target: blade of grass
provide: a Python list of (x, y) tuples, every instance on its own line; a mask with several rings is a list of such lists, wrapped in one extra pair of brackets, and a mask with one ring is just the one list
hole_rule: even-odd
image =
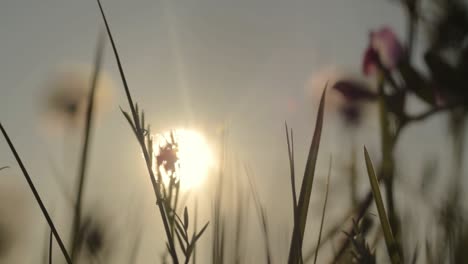
[(0, 171), (6, 169), (10, 168), (8, 167), (10, 166), (3, 166), (5, 167), (0, 167)]
[(266, 214), (265, 209), (260, 200), (255, 183), (252, 177), (252, 173), (250, 169), (246, 166), (245, 167), (246, 174), (248, 177), (251, 192), (254, 202), (255, 207), (262, 231), (264, 239), (264, 247), (266, 259), (268, 264), (272, 263), (272, 258), (268, 227)]
[[(323, 227), (325, 216), (328, 198), (329, 190), (329, 185), (331, 173), (332, 161), (332, 157), (330, 157), (329, 167), (328, 172), (326, 187), (325, 200), (324, 202), (322, 214), (320, 227), (318, 239), (317, 244), (317, 248), (321, 247), (320, 246), (321, 239)], [(317, 263), (317, 260), (319, 251), (317, 250), (315, 254), (314, 263), (315, 264)]]
[(288, 262), (290, 264), (297, 264), (302, 258), (302, 245), (304, 232), (305, 230), (309, 204), (311, 195), (318, 153), (323, 123), (324, 108), (327, 85), (326, 85), (322, 94), (317, 115), (315, 129), (307, 160), (305, 171), (301, 187), (297, 209), (297, 220), (294, 224), (293, 233), (290, 246)]
[(83, 147), (82, 149), (78, 174), (78, 181), (76, 195), (76, 199), (73, 222), (72, 223), (72, 233), (71, 240), (72, 238), (71, 256), (72, 260), (76, 260), (78, 238), (79, 234), (82, 211), (82, 205), (88, 160), (89, 152), (89, 148), (91, 140), (91, 132), (95, 100), (95, 96), (103, 59), (105, 43), (105, 37), (104, 32), (100, 31), (96, 49), (93, 73), (90, 85), (90, 90), (88, 96), (88, 103), (85, 122)]
[[(198, 199), (195, 198), (194, 207), (194, 218), (193, 231), (195, 235), (197, 233), (198, 223)], [(193, 251), (192, 256), (193, 254), (192, 260), (192, 264), (196, 264), (196, 245), (195, 245), (193, 249)]]
[[(135, 130), (137, 139), (140, 145), (146, 164), (148, 172), (156, 198), (156, 203), (158, 207), (164, 227), (167, 238), (168, 247), (172, 258), (175, 264), (179, 264), (174, 241), (168, 221), (167, 209), (166, 209), (162, 200), (162, 194), (153, 171), (152, 164), (152, 158), (145, 143), (145, 134), (148, 134), (148, 139), (150, 136), (146, 130), (140, 126), (140, 120), (139, 118), (133, 102), (125, 75), (116, 46), (115, 42), (112, 35), (109, 24), (106, 17), (100, 0), (96, 0), (98, 4), (100, 12), (108, 34), (115, 57), (128, 102), (130, 107), (133, 119), (133, 123)], [(151, 146), (149, 146), (150, 150)]]
[(47, 263), (52, 264), (52, 260), (53, 258), (52, 254), (53, 248), (53, 235), (52, 231), (50, 231), (49, 240), (49, 252), (48, 254), (49, 258), (49, 262)]
[(366, 147), (364, 147), (364, 153), (368, 175), (377, 209), (378, 211), (379, 217), (384, 235), (387, 248), (390, 258), (393, 264), (397, 264), (401, 263), (401, 259), (398, 250), (398, 246), (393, 235), (385, 209), (379, 186), (379, 183), (375, 173), (373, 165), (368, 153)]
[[(244, 255), (244, 250), (246, 246), (246, 242), (244, 237), (247, 225), (249, 205), (249, 195), (245, 194), (244, 189), (240, 188), (239, 184), (237, 184), (237, 192), (236, 199), (237, 197), (236, 210), (236, 219), (234, 235), (235, 235), (233, 253), (234, 251), (234, 264), (244, 263), (243, 259), (245, 254)], [(236, 178), (238, 183), (240, 182), (238, 178)]]
[(351, 218), (354, 214), (356, 209), (352, 208), (351, 208), (334, 226), (334, 227), (329, 230), (323, 237), (321, 244), (314, 247), (308, 250), (303, 259), (304, 259), (304, 263), (307, 263), (315, 256), (316, 252), (322, 248), (324, 244), (336, 236), (336, 234), (340, 233), (342, 230), (344, 225), (348, 223)]
[(0, 123), (0, 129), (10, 148), (17, 162), (20, 167), (23, 174), (35, 198), (46, 220), (49, 225), (54, 236), (68, 264), (73, 263), (60, 236), (46, 208), (41, 199), (39, 194), (34, 185), (31, 178), (14, 146), (2, 124)]
[(296, 184), (295, 179), (295, 169), (294, 165), (293, 146), (293, 137), (292, 128), (290, 134), (289, 131), (288, 126), (286, 122), (285, 123), (285, 128), (288, 151), (288, 155), (290, 168), (291, 186), (292, 192), (293, 206), (294, 220), (296, 223), (297, 211), (297, 196), (295, 184)]

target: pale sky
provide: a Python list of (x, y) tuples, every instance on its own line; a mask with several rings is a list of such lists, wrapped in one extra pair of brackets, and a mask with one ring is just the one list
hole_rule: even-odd
[[(228, 124), (231, 144), (237, 156), (253, 168), (260, 194), (273, 218), (273, 241), (284, 240), (284, 233), (292, 226), (290, 221), (291, 209), (287, 156), (284, 134), (284, 121), (294, 128), (298, 171), (301, 175), (315, 120), (316, 99), (311, 98), (309, 80), (323, 68), (336, 66), (360, 73), (362, 52), (367, 44), (369, 31), (387, 25), (392, 26), (399, 36), (404, 37), (404, 15), (395, 1), (376, 0), (235, 0), (102, 0), (104, 5), (134, 98), (145, 110), (154, 132), (182, 126), (197, 129), (211, 139), (223, 124)], [(0, 5), (0, 120), (9, 133), (46, 202), (57, 214), (60, 230), (68, 232), (67, 220), (59, 215), (66, 209), (51, 173), (51, 158), (63, 172), (65, 165), (72, 174), (64, 176), (68, 183), (75, 175), (76, 156), (64, 155), (63, 137), (46, 135), (40, 128), (40, 109), (45, 80), (50, 72), (62, 64), (91, 63), (98, 31), (102, 21), (95, 1), (51, 0), (1, 0)], [(100, 208), (105, 207), (122, 222), (129, 205), (143, 208), (140, 212), (149, 230), (144, 241), (152, 241), (151, 236), (162, 235), (147, 178), (135, 139), (118, 107), (128, 109), (110, 45), (106, 46), (105, 71), (113, 78), (115, 99), (108, 114), (99, 119), (95, 129), (91, 158), (88, 202)], [(371, 120), (357, 131), (343, 133), (343, 126), (332, 115), (326, 121), (315, 192), (312, 197), (313, 212), (321, 207), (325, 173), (330, 153), (336, 161), (349, 156), (349, 137), (356, 136), (360, 151), (362, 144), (368, 145), (378, 161), (378, 126)], [(420, 161), (432, 155), (445, 155), (439, 150), (444, 132), (441, 118), (424, 125), (414, 125), (404, 136), (397, 152), (403, 162), (411, 157), (412, 161), (401, 164), (402, 175), (419, 173)], [(6, 145), (0, 139), (0, 166), (9, 165), (12, 169), (0, 172), (7, 183), (0, 182), (0, 186), (11, 191), (22, 188), (33, 231), (22, 235), (27, 246), (35, 251), (41, 242), (45, 224)], [(159, 256), (163, 249), (163, 244), (148, 242), (142, 246), (139, 262), (144, 263)], [(332, 196), (345, 189), (346, 179), (337, 174), (332, 181), (330, 207), (339, 208), (340, 201), (348, 197)], [(280, 261), (286, 256), (285, 242), (273, 243)], [(310, 231), (312, 239), (306, 241), (307, 246), (315, 243), (316, 225), (314, 221)], [(340, 209), (330, 209), (330, 215), (339, 215)], [(34, 263), (27, 256), (18, 263)], [(67, 150), (77, 151), (79, 141)], [(252, 220), (253, 229), (257, 228), (257, 220)], [(253, 254), (251, 261), (262, 258)], [(211, 205), (203, 208), (207, 214)], [(206, 248), (206, 258), (211, 252)]]

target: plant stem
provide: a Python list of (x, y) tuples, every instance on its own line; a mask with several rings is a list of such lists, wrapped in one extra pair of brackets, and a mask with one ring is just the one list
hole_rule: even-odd
[(24, 165), (21, 159), (9, 137), (6, 131), (0, 122), (0, 129), (10, 148), (17, 162), (20, 167), (33, 194), (51, 230), (68, 264), (72, 264), (72, 261), (59, 234), (58, 233), (54, 224), (46, 208), (41, 199), (39, 194), (34, 185), (31, 178)]
[(75, 261), (77, 254), (79, 231), (81, 226), (82, 206), (84, 187), (86, 176), (88, 156), (89, 156), (89, 149), (91, 138), (91, 134), (95, 95), (97, 87), (97, 83), (102, 63), (104, 47), (104, 34), (100, 33), (98, 40), (97, 50), (96, 50), (94, 67), (88, 99), (88, 105), (86, 115), (86, 124), (84, 130), (84, 138), (83, 147), (81, 155), (78, 179), (74, 217), (72, 225), (72, 239), (71, 258)]
[[(381, 78), (379, 85), (379, 91), (380, 95), (379, 104), (379, 113), (381, 132), (381, 147), (382, 153), (381, 176), (384, 182), (388, 210), (388, 217), (391, 228), (398, 243), (400, 236), (398, 218), (396, 214), (394, 199), (394, 159), (393, 154), (395, 143), (396, 133), (390, 128), (390, 116), (387, 107), (383, 88), (385, 83), (384, 78)], [(401, 250), (400, 246), (399, 250)]]
[(132, 99), (121, 61), (111, 31), (100, 0), (97, 0), (98, 5), (112, 46), (119, 71), (129, 105), (132, 114), (133, 120), (134, 131), (143, 153), (149, 175), (156, 198), (156, 203), (160, 212), (168, 242), (170, 253), (174, 264), (178, 264), (179, 263), (175, 248), (173, 236), (171, 234), (168, 219), (167, 208), (165, 208), (160, 188), (156, 180), (152, 166), (151, 157), (145, 142), (145, 130), (140, 125), (139, 117)]

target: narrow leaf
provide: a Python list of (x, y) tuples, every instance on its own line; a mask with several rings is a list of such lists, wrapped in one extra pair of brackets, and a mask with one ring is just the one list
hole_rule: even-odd
[(72, 263), (70, 256), (67, 251), (63, 242), (44, 204), (43, 203), (41, 198), (28, 172), (14, 146), (2, 124), (0, 123), (0, 129), (12, 152), (18, 164), (21, 169), (26, 180), (46, 220), (49, 225), (60, 248), (68, 264)]
[(184, 243), (180, 235), (178, 230), (176, 228), (176, 236), (178, 240), (180, 247), (182, 250), (185, 256), (186, 254), (187, 256), (187, 250), (184, 245)]
[(367, 150), (364, 146), (364, 153), (366, 164), (368, 174), (371, 186), (372, 191), (378, 212), (382, 228), (384, 235), (387, 248), (390, 258), (393, 264), (397, 264), (401, 263), (401, 259), (398, 250), (398, 246), (394, 238), (385, 209), (379, 186), (378, 180), (376, 176), (372, 163)]
[(189, 220), (187, 209), (187, 207), (185, 207), (184, 212), (184, 224), (185, 230), (188, 230)]
[(53, 243), (53, 234), (51, 229), (49, 237), (49, 244), (48, 259), (49, 259), (48, 263), (51, 264), (52, 264), (52, 259)]
[(209, 224), (209, 222), (207, 222), (203, 228), (201, 230), (194, 238), (192, 242), (193, 243), (195, 243), (202, 235), (207, 228)]
[[(330, 157), (329, 167), (328, 172), (326, 187), (325, 200), (324, 202), (322, 214), (320, 228), (318, 237), (317, 248), (321, 247), (320, 246), (322, 233), (324, 222), (325, 217), (326, 209), (328, 198), (329, 190), (329, 186), (331, 171), (332, 161), (332, 157)], [(317, 263), (317, 260), (319, 251), (317, 250), (315, 254), (314, 263), (315, 264)]]
[(315, 129), (307, 160), (305, 171), (301, 187), (297, 209), (297, 220), (294, 224), (294, 228), (290, 248), (288, 263), (293, 264), (298, 263), (301, 258), (303, 236), (305, 229), (313, 183), (316, 163), (317, 159), (323, 123), (324, 108), (327, 86), (325, 86), (320, 102), (316, 122)]

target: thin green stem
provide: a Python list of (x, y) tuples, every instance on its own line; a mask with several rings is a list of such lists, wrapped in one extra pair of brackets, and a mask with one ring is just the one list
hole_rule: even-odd
[(80, 162), (78, 178), (74, 216), (72, 227), (72, 241), (71, 256), (74, 261), (77, 256), (78, 241), (80, 226), (81, 228), (82, 206), (83, 198), (87, 167), (88, 164), (89, 148), (91, 140), (91, 132), (93, 121), (92, 123), (95, 100), (95, 95), (103, 58), (104, 48), (104, 43), (105, 35), (101, 32), (98, 38), (97, 50), (96, 50), (94, 67), (88, 99), (88, 105), (86, 115), (86, 123), (84, 129), (84, 139)]
[(14, 146), (2, 124), (0, 123), (0, 129), (10, 148), (17, 162), (20, 167), (33, 194), (53, 234), (68, 264), (73, 263), (60, 236), (45, 206), (42, 201), (38, 192), (35, 187), (29, 174)]
[(114, 53), (117, 64), (126, 95), (133, 118), (133, 123), (137, 139), (139, 143), (144, 156), (145, 161), (156, 198), (156, 203), (159, 209), (163, 223), (169, 246), (170, 253), (174, 264), (178, 264), (179, 263), (174, 243), (174, 241), (168, 221), (168, 213), (163, 201), (160, 188), (156, 180), (152, 166), (151, 157), (145, 142), (145, 131), (140, 125), (139, 117), (132, 99), (128, 85), (116, 46), (115, 42), (111, 33), (109, 25), (100, 0), (97, 0), (98, 5), (107, 31)]

